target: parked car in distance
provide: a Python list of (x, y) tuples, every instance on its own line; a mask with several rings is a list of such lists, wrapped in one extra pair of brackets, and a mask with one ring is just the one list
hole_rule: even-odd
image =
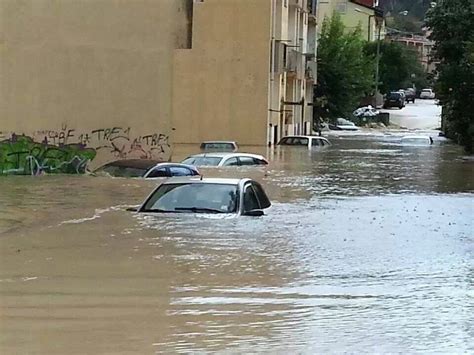
[(390, 92), (386, 97), (384, 103), (383, 108), (397, 107), (401, 110), (405, 105), (405, 95), (400, 92)]
[(261, 216), (264, 214), (263, 210), (272, 206), (269, 199), (261, 185), (256, 181), (246, 178), (240, 179), (218, 178), (204, 178), (172, 178), (165, 181), (153, 190), (153, 191), (135, 211), (141, 213), (210, 213), (229, 214), (253, 216)]
[(255, 154), (243, 153), (235, 153), (217, 152), (215, 153), (203, 153), (190, 156), (183, 160), (181, 163), (190, 165), (199, 166), (212, 166), (216, 167), (235, 166), (244, 166), (267, 165), (268, 161), (263, 156)]
[(433, 89), (423, 89), (420, 94), (420, 99), (434, 99), (435, 97), (435, 93), (431, 90)]
[(344, 118), (337, 118), (336, 121), (336, 125), (337, 129), (342, 130), (355, 131), (359, 130), (359, 127), (356, 126), (355, 123), (348, 120)]
[(161, 163), (154, 160), (130, 159), (126, 159), (124, 160), (118, 160), (105, 165), (95, 172), (99, 174), (103, 172), (115, 177), (135, 177), (152, 178), (161, 177), (184, 176), (195, 176), (200, 174), (197, 168), (193, 166), (176, 163)]
[(416, 91), (414, 89), (410, 88), (404, 90), (405, 98), (405, 100), (407, 103), (411, 101), (413, 103), (415, 103), (416, 95)]
[(403, 136), (401, 139), (401, 145), (419, 146), (423, 146), (432, 145), (433, 143), (433, 139), (429, 136), (424, 136), (413, 135), (409, 136)]
[(230, 151), (234, 152), (238, 150), (238, 144), (234, 141), (206, 141), (202, 143), (201, 142), (200, 149), (203, 151)]
[(281, 139), (278, 143), (278, 145), (289, 146), (303, 146), (308, 148), (330, 146), (331, 144), (328, 139), (318, 136), (313, 136), (295, 135), (293, 136), (286, 136)]

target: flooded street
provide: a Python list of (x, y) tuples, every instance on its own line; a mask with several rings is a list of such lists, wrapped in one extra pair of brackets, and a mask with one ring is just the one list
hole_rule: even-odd
[[(334, 353), (414, 352), (474, 353), (474, 237), (473, 232), (474, 198), (474, 164), (461, 160), (462, 149), (435, 137), (433, 147), (400, 146), (400, 134), (329, 137), (334, 145), (322, 151), (288, 147), (241, 149), (266, 155), (271, 164), (264, 168), (201, 169), (205, 176), (250, 177), (262, 183), (274, 205), (261, 217), (222, 218), (218, 215), (144, 216), (126, 212), (124, 208), (141, 203), (158, 181), (90, 176), (1, 177), (0, 187), (0, 353), (65, 354), (191, 352), (199, 351)], [(198, 149), (194, 145), (176, 148), (173, 159), (178, 161)]]

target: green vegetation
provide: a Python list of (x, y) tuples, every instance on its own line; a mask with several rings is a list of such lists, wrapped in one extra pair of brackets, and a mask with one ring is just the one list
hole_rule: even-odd
[[(405, 46), (398, 43), (388, 42), (380, 42), (380, 49), (379, 74), (380, 79), (379, 84), (379, 89), (382, 94), (391, 91), (414, 86), (418, 89), (421, 89), (427, 85), (426, 74), (421, 64), (418, 59), (415, 51)], [(377, 44), (376, 42), (366, 43), (365, 50), (366, 55), (375, 60)]]
[(444, 129), (447, 136), (457, 140), (471, 154), (474, 150), (474, 5), (468, 1), (462, 0), (450, 0), (448, 1), (438, 1), (438, 5), (429, 11), (427, 17), (427, 25), (433, 31), (430, 37), (435, 43), (433, 52), (435, 60), (439, 61), (437, 68), (438, 76), (435, 88), (435, 92), (443, 108)]
[(365, 41), (363, 40), (359, 29), (349, 32), (345, 31), (345, 27), (338, 14), (334, 14), (331, 19), (325, 19), (322, 26), (322, 31), (318, 48), (318, 81), (315, 91), (316, 112), (323, 118), (347, 117), (358, 105), (362, 97), (366, 96), (371, 90), (375, 66), (369, 57), (364, 54)]

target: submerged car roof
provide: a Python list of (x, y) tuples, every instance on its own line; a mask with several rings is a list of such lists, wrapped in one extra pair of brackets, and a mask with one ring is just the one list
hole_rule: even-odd
[(123, 160), (118, 160), (105, 164), (104, 167), (114, 166), (117, 167), (125, 167), (141, 169), (147, 169), (160, 163), (164, 163), (165, 162), (161, 160), (147, 159), (121, 159)]
[(247, 178), (210, 178), (188, 177), (172, 177), (161, 183), (164, 184), (187, 183), (208, 184), (224, 184), (237, 185), (241, 182), (245, 180), (251, 181)]
[(249, 153), (243, 153), (223, 152), (209, 152), (207, 153), (201, 153), (188, 156), (188, 158), (191, 157), (212, 157), (221, 158), (235, 156), (243, 156), (254, 157), (265, 158), (261, 155)]

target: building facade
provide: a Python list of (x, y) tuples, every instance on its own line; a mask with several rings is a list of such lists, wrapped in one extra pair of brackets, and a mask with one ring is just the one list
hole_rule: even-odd
[(237, 141), (242, 145), (256, 145), (275, 144), (284, 134), (311, 133), (313, 84), (316, 76), (315, 56), (316, 50), (316, 0), (204, 0), (194, 2), (193, 15), (193, 35), (192, 48), (176, 50), (174, 73), (173, 98), (173, 141), (177, 143), (198, 143), (204, 140), (224, 139)]
[(431, 57), (431, 53), (434, 43), (433, 41), (429, 40), (427, 35), (401, 34), (394, 33), (396, 34), (387, 35), (386, 40), (393, 42), (399, 43), (415, 51), (418, 59), (421, 64), (426, 72), (430, 73), (434, 71), (436, 67), (436, 63), (432, 61)]
[(385, 32), (385, 23), (382, 11), (378, 9), (378, 0), (319, 0), (317, 12), (318, 16), (318, 23), (320, 24), (320, 28), (325, 18), (330, 18), (333, 13), (338, 13), (340, 16), (347, 30), (353, 30), (360, 26), (362, 37), (370, 41), (375, 41), (378, 39), (383, 39)]
[(170, 144), (174, 50), (191, 46), (189, 32), (192, 0), (89, 1), (85, 0), (0, 0), (0, 174), (37, 174), (43, 172), (81, 173), (87, 168), (91, 170), (113, 160), (137, 158), (146, 159), (168, 159), (171, 151)]
[(119, 159), (170, 159), (173, 143), (194, 143), (214, 139), (236, 140), (242, 145), (265, 145), (277, 142), (282, 135), (297, 133), (310, 133), (312, 116), (312, 89), (316, 74), (316, 0), (146, 0), (126, 1), (104, 0), (97, 1), (81, 0), (0, 0), (0, 174), (34, 174), (44, 172), (82, 172)]

